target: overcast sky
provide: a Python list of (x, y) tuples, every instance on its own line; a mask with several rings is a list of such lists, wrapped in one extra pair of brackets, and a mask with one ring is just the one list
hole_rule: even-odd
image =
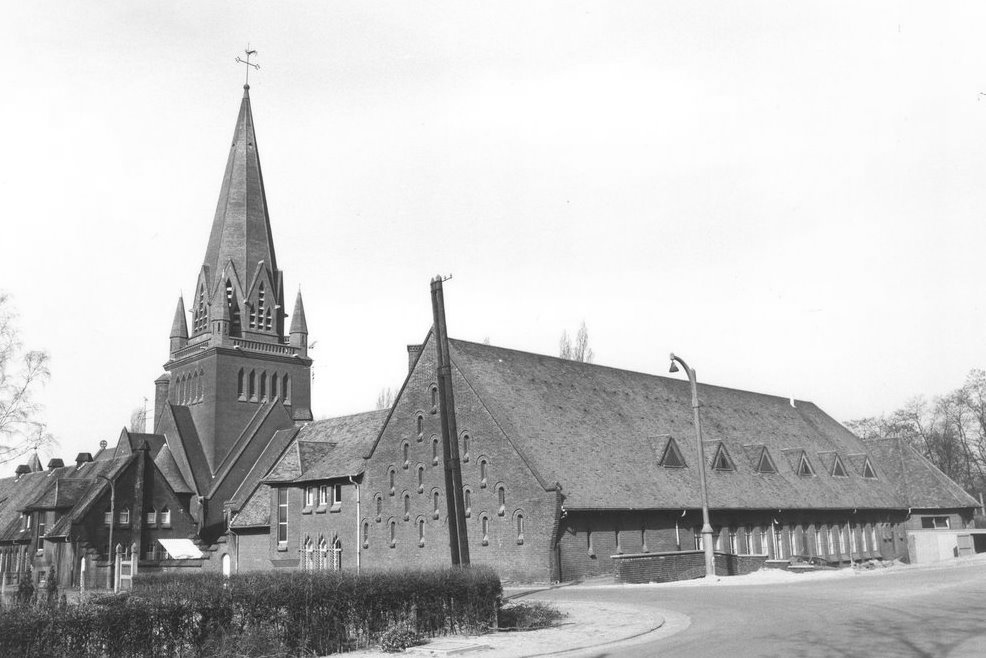
[(700, 381), (812, 400), (839, 420), (890, 411), (914, 395), (942, 393), (961, 384), (969, 368), (986, 367), (986, 313), (982, 293), (986, 162), (986, 45), (983, 3), (894, 3), (456, 2), (434, 3), (8, 2), (0, 26), (0, 218), (0, 287), (13, 295), (26, 344), (51, 352), (52, 380), (40, 397), (64, 459), (115, 438), (161, 374), (176, 297), (191, 291), (203, 258), (242, 90), (244, 68), (233, 61), (250, 42), (262, 70), (251, 75), (251, 94), (277, 257), (289, 299), (302, 286), (314, 351), (313, 408), (318, 418), (371, 409), (381, 388), (400, 386), (406, 371), (406, 344), (420, 341), (430, 326), (429, 278), (438, 273), (455, 275), (445, 288), (451, 336), (554, 355), (561, 332), (587, 322), (596, 363), (664, 375), (672, 349), (696, 367)]

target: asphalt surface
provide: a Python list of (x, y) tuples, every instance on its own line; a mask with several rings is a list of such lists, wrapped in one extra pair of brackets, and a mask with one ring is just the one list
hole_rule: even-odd
[(649, 613), (673, 618), (686, 616), (691, 623), (681, 624), (677, 633), (660, 632), (636, 645), (603, 647), (580, 655), (595, 657), (708, 656), (947, 656), (951, 657), (986, 656), (986, 561), (936, 568), (915, 568), (853, 575), (843, 578), (792, 583), (686, 587), (630, 586), (562, 588), (533, 594), (531, 598), (562, 601), (607, 602), (634, 605)]

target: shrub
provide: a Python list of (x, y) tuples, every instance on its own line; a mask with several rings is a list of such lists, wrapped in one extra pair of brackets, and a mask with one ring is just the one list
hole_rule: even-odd
[(547, 603), (532, 601), (507, 604), (499, 610), (498, 619), (499, 630), (534, 630), (554, 626), (564, 617), (564, 613)]
[[(320, 655), (374, 645), (387, 636), (391, 641), (487, 628), (493, 624), (502, 589), (497, 575), (488, 568), (449, 569), (428, 571), (374, 572), (363, 575), (335, 572), (264, 572), (225, 578), (219, 575), (138, 575), (129, 594), (96, 596), (79, 605), (18, 608), (0, 612), (0, 655), (100, 656), (277, 656)], [(404, 627), (406, 634), (391, 630)]]
[(405, 624), (399, 624), (391, 627), (382, 634), (380, 642), (381, 648), (384, 652), (391, 653), (403, 652), (407, 648), (422, 643), (419, 637), (412, 628)]

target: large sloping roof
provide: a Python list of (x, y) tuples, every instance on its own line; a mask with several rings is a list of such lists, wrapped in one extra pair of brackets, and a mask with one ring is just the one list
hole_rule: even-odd
[(900, 498), (911, 508), (957, 508), (978, 506), (978, 502), (925, 458), (912, 446), (900, 438), (883, 438), (864, 441), (877, 458), (873, 465), (879, 475), (886, 474), (894, 484)]
[[(450, 353), (454, 367), (476, 393), (543, 485), (560, 484), (569, 509), (656, 508), (670, 509), (693, 508), (701, 505), (689, 381), (650, 375), (452, 339)], [(706, 459), (711, 460), (721, 442), (736, 465), (734, 471), (709, 470), (709, 494), (711, 507), (743, 509), (786, 508), (899, 508), (908, 506), (890, 477), (866, 478), (848, 466), (849, 477), (832, 477), (828, 469), (837, 453), (845, 464), (849, 455), (869, 454), (878, 473), (887, 472), (884, 453), (871, 453), (865, 443), (810, 402), (708, 385), (698, 384)], [(658, 463), (670, 436), (674, 438), (685, 461), (686, 468), (664, 468)], [(778, 472), (760, 474), (753, 462), (765, 446)], [(796, 474), (802, 450), (815, 471), (814, 477)]]
[(310, 452), (310, 462), (295, 481), (307, 481), (354, 476), (364, 472), (364, 463), (363, 455), (377, 437), (389, 412), (388, 408), (319, 421), (305, 426), (298, 435), (299, 446), (307, 444)]

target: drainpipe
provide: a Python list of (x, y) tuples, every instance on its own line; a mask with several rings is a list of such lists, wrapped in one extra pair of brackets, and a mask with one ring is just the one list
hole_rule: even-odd
[(355, 481), (354, 477), (350, 475), (349, 478), (350, 483), (354, 485), (356, 493), (356, 533), (355, 537), (356, 553), (356, 564), (357, 576), (361, 571), (361, 552), (362, 542), (361, 534), (362, 530), (361, 523), (361, 513), (360, 488), (359, 484)]
[(232, 526), (235, 516), (229, 508), (227, 508), (227, 533), (233, 537), (234, 541), (233, 543), (234, 549), (233, 562), (234, 560), (233, 573), (238, 575), (238, 557), (239, 539)]

